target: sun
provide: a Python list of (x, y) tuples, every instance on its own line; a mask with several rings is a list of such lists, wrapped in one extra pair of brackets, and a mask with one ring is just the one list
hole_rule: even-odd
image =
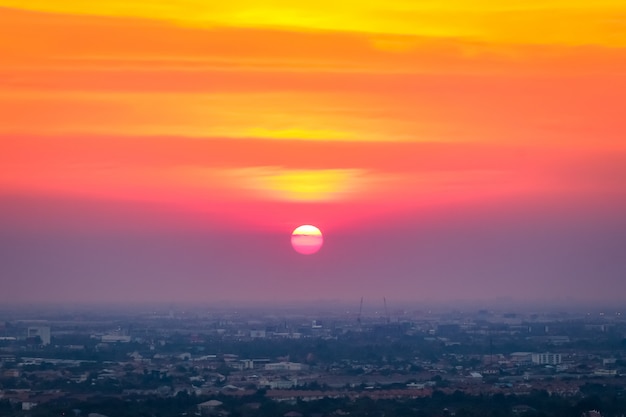
[(291, 239), (291, 244), (295, 251), (301, 254), (308, 255), (313, 254), (319, 251), (323, 244), (323, 237), (321, 231), (316, 227), (312, 225), (301, 225), (292, 232)]

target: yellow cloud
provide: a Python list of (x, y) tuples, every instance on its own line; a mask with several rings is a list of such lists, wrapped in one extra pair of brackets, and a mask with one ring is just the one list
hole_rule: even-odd
[(252, 167), (248, 168), (230, 169), (223, 173), (232, 179), (240, 187), (259, 194), (263, 197), (276, 200), (310, 202), (337, 201), (366, 190), (365, 184), (369, 181), (367, 177), (367, 171), (359, 169), (287, 169), (279, 167)]
[(298, 2), (282, 0), (234, 0), (227, 2), (192, 0), (167, 1), (163, 0), (95, 0), (87, 2), (78, 0), (0, 0), (0, 6), (62, 13), (138, 17), (169, 21), (188, 26), (273, 27), (311, 30), (345, 31), (378, 34), (398, 34), (450, 38), (467, 38), (485, 42), (504, 43), (561, 44), (573, 45), (594, 44), (613, 46), (626, 46), (626, 29), (623, 24), (626, 5), (622, 0), (538, 0), (497, 2), (490, 0), (456, 0), (446, 1), (382, 0), (366, 2), (348, 0), (339, 2), (332, 0), (302, 1)]
[(251, 128), (242, 132), (241, 136), (245, 136), (258, 138), (275, 139), (296, 139), (319, 140), (345, 140), (350, 139), (355, 136), (353, 132), (347, 132), (319, 129), (307, 129), (297, 128), (277, 129), (255, 128)]

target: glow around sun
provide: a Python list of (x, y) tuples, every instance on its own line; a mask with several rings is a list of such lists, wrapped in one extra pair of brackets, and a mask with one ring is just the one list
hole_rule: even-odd
[(319, 251), (323, 244), (323, 237), (321, 231), (316, 227), (312, 225), (301, 225), (292, 232), (291, 239), (291, 244), (295, 251), (301, 254), (308, 255), (313, 254)]

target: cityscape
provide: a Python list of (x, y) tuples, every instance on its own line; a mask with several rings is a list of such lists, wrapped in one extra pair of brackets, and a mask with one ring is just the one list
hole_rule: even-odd
[(461, 310), (440, 307), (397, 306), (385, 299), (361, 301), (350, 307), (319, 310), (314, 307), (265, 307), (237, 309), (224, 307), (163, 305), (128, 308), (3, 309), (0, 313), (0, 416), (159, 416), (192, 415), (231, 416), (485, 416), (622, 416), (626, 405), (626, 320), (619, 309), (580, 309), (573, 311), (530, 309), (507, 310), (471, 307)]

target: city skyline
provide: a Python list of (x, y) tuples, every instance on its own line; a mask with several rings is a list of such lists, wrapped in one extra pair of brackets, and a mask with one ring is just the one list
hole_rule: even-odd
[[(626, 123), (621, 114), (626, 94), (626, 30), (620, 19), (626, 8), (620, 1), (585, 2), (535, 1), (505, 5), (457, 0), (444, 5), (433, 2), (311, 3), (234, 1), (229, 4), (135, 0), (126, 3), (38, 0), (25, 6), (14, 0), (0, 0), (0, 52), (3, 57), (0, 91), (0, 303), (74, 302), (253, 302), (333, 300), (386, 297), (403, 302), (506, 299), (548, 303), (557, 300), (597, 303), (622, 301), (626, 285)], [(324, 245), (316, 254), (301, 256), (290, 245), (291, 231), (307, 223), (321, 228)]]

